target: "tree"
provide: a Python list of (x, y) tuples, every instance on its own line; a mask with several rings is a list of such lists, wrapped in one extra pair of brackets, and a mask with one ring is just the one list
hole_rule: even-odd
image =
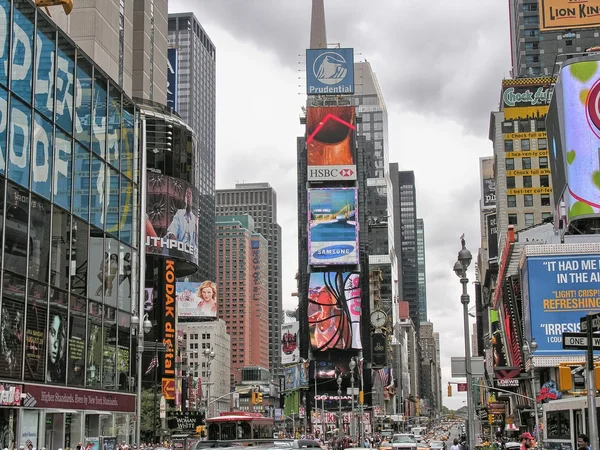
[(156, 398), (156, 405), (155, 402), (155, 396), (153, 388), (146, 388), (142, 389), (141, 412), (141, 439), (146, 442), (153, 442), (155, 436), (159, 437), (159, 432), (161, 428), (161, 422), (159, 410), (160, 406), (160, 393), (157, 393)]

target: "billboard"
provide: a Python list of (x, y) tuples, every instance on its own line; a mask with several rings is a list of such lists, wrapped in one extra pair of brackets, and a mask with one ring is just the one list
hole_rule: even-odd
[(160, 330), (162, 341), (165, 346), (165, 352), (161, 354), (161, 359), (159, 366), (162, 380), (163, 394), (167, 400), (174, 400), (174, 393), (172, 388), (174, 384), (175, 374), (175, 351), (176, 339), (175, 335), (176, 317), (176, 293), (175, 260), (166, 259), (162, 271), (164, 292), (161, 324), (162, 329)]
[(149, 171), (147, 184), (148, 192), (147, 196), (146, 243), (146, 249), (149, 254), (155, 254), (182, 259), (194, 264), (198, 265), (198, 230), (199, 196), (198, 190), (192, 185), (180, 179)]
[(496, 184), (494, 172), (494, 157), (485, 157), (480, 159), (480, 167), (481, 187), (482, 209), (495, 209), (496, 205)]
[(540, 31), (551, 31), (571, 29), (590, 28), (600, 26), (600, 0), (587, 0), (578, 2), (571, 0), (539, 0), (539, 25)]
[(309, 264), (318, 265), (325, 265), (358, 264), (358, 232), (357, 209), (357, 188), (332, 188), (328, 189), (308, 189), (308, 221), (309, 231), (308, 236)]
[(308, 181), (356, 180), (355, 143), (356, 120), (355, 115), (355, 108), (351, 106), (342, 106), (340, 107), (308, 107), (306, 114), (306, 137)]
[[(327, 355), (327, 359), (318, 359), (313, 363), (316, 364), (315, 371), (317, 379), (331, 379), (336, 378), (340, 374), (343, 376), (350, 376), (351, 372), (349, 365), (350, 361), (350, 357), (346, 354), (341, 355), (342, 354), (320, 354), (323, 355)], [(358, 377), (358, 372), (355, 368), (355, 377)]]
[(299, 343), (298, 337), (299, 329), (299, 322), (294, 322), (281, 324), (281, 360), (282, 364), (289, 364), (298, 362), (300, 360)]
[(546, 115), (551, 100), (552, 94), (551, 86), (555, 79), (551, 77), (539, 77), (540, 78), (504, 79), (502, 82), (502, 108), (505, 120), (517, 120), (538, 119)]
[(176, 282), (177, 313), (178, 317), (195, 317), (193, 318), (206, 317), (215, 318), (217, 315), (217, 288), (214, 282), (207, 280), (201, 283), (199, 282)]
[(334, 349), (343, 350), (362, 349), (360, 330), (361, 308), (361, 294), (359, 274), (346, 272), (314, 272), (310, 274), (308, 294), (308, 319), (310, 340), (312, 349), (316, 351), (322, 351)]
[(551, 171), (552, 185), (554, 205), (559, 205), (563, 197), (566, 186), (566, 170), (565, 166), (566, 162), (562, 147), (563, 137), (561, 133), (561, 128), (560, 121), (562, 120), (559, 114), (558, 101), (561, 96), (555, 92), (554, 101), (551, 102), (546, 119), (547, 138), (549, 151), (549, 160)]
[(371, 338), (372, 342), (372, 368), (381, 368), (387, 365), (388, 342), (387, 335), (383, 333), (374, 333)]
[(105, 304), (117, 307), (117, 300), (119, 292), (119, 265), (120, 261), (119, 248), (119, 244), (116, 239), (97, 237), (91, 237), (89, 241), (89, 253), (90, 257), (88, 261), (88, 298), (102, 303), (104, 298)]
[(563, 255), (527, 257), (522, 275), (524, 298), (524, 318), (525, 336), (529, 339), (534, 338), (538, 345), (537, 355), (544, 356), (560, 355), (578, 353), (562, 349), (562, 332), (580, 332), (580, 318), (592, 311), (600, 311), (600, 255)]
[[(564, 165), (566, 183), (564, 195), (565, 204), (569, 221), (579, 218), (595, 216), (600, 212), (600, 163), (597, 150), (600, 146), (600, 114), (598, 106), (600, 102), (600, 61), (586, 59), (585, 61), (573, 59), (563, 63), (555, 92), (560, 133), (553, 132), (553, 141), (556, 145), (552, 152), (558, 170)], [(558, 182), (562, 181), (559, 174)], [(555, 121), (552, 126), (557, 127)]]
[(486, 214), (486, 233), (487, 237), (488, 259), (490, 260), (498, 258), (498, 235), (497, 218), (496, 213)]
[(167, 106), (171, 108), (175, 111), (177, 110), (178, 79), (178, 48), (168, 48), (168, 53), (167, 82)]
[(309, 379), (309, 372), (310, 362), (307, 362), (295, 364), (284, 368), (284, 390), (288, 391), (308, 387)]
[(338, 48), (334, 49), (306, 49), (307, 95), (349, 95), (354, 93), (354, 57), (352, 48)]

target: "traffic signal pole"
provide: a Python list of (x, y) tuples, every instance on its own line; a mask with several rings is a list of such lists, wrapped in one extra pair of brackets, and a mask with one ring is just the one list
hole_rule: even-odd
[(593, 348), (593, 332), (592, 315), (586, 316), (587, 324), (586, 330), (587, 336), (587, 374), (586, 378), (587, 386), (587, 392), (588, 414), (589, 421), (588, 428), (588, 434), (590, 441), (591, 450), (599, 450), (597, 419), (596, 400), (595, 371)]

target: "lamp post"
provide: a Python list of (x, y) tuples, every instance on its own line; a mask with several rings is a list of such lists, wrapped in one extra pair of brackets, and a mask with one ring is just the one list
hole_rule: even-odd
[[(538, 349), (538, 345), (534, 338), (530, 343), (525, 341), (522, 347), (523, 353), (526, 359), (530, 361), (530, 372), (531, 390), (532, 394), (534, 411), (535, 415), (535, 425), (536, 441), (540, 444), (542, 443), (542, 438), (543, 433), (540, 433), (539, 419), (539, 415), (536, 398), (535, 379), (534, 360), (533, 360), (535, 351)], [(541, 445), (539, 447), (544, 448)]]
[(356, 443), (356, 436), (355, 415), (354, 392), (354, 384), (355, 382), (354, 371), (356, 367), (356, 362), (354, 357), (352, 357), (349, 364), (349, 367), (351, 371), (351, 412), (350, 431), (352, 440)]
[(341, 388), (342, 382), (342, 377), (340, 372), (337, 379), (338, 389), (337, 394), (338, 392), (338, 422), (339, 420), (338, 427), (338, 436), (341, 438), (343, 434), (342, 429), (343, 425), (341, 395), (342, 397), (342, 392)]
[(210, 417), (210, 398), (211, 376), (211, 365), (212, 361), (215, 357), (215, 352), (210, 348), (205, 348), (202, 353), (205, 358), (206, 358), (207, 376), (208, 381), (207, 386), (206, 414), (206, 418)]
[(461, 249), (458, 254), (458, 258), (453, 269), (456, 275), (460, 278), (460, 282), (462, 286), (461, 302), (463, 306), (464, 336), (465, 350), (465, 366), (467, 386), (468, 428), (467, 442), (470, 450), (475, 450), (475, 425), (474, 427), (475, 415), (473, 397), (471, 365), (471, 355), (470, 346), (468, 305), (471, 300), (467, 291), (468, 280), (467, 275), (467, 270), (472, 260), (472, 256), (470, 251), (466, 249), (464, 235), (461, 238)]
[[(141, 442), (141, 416), (142, 382), (142, 372), (143, 368), (142, 363), (142, 359), (144, 347), (144, 334), (149, 332), (152, 326), (147, 314), (143, 316), (142, 322), (136, 312), (131, 319), (131, 334), (137, 337), (137, 388), (136, 411), (136, 446)], [(140, 311), (143, 311), (143, 303), (141, 307)], [(143, 299), (142, 295), (139, 299)]]

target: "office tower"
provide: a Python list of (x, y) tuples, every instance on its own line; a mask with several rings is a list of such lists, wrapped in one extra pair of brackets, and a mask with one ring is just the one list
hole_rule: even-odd
[(250, 215), (254, 220), (254, 231), (266, 238), (268, 253), (268, 316), (269, 324), (268, 329), (269, 367), (273, 375), (280, 374), (281, 370), (279, 347), (280, 326), (283, 321), (282, 308), (281, 275), (282, 277), (281, 228), (277, 222), (277, 195), (274, 189), (267, 183), (244, 183), (236, 185), (234, 189), (216, 190), (216, 215)]
[(168, 0), (103, 0), (94, 2), (90, 1), (73, 1), (73, 11), (67, 16), (60, 8), (51, 8), (52, 18), (86, 53), (110, 77), (130, 96), (153, 101), (162, 104), (166, 104), (167, 40), (167, 26)]
[(417, 255), (418, 277), (418, 287), (419, 309), (419, 314), (420, 322), (427, 322), (427, 309), (426, 286), (426, 269), (425, 246), (424, 223), (423, 219), (417, 219)]
[(241, 382), (241, 368), (252, 365), (269, 369), (268, 274), (268, 245), (266, 239), (256, 232), (252, 216), (246, 215), (224, 216), (218, 215), (216, 219), (217, 255), (217, 285), (219, 293), (218, 316), (226, 322), (228, 332), (231, 337), (231, 369), (230, 376), (232, 384)]
[(557, 55), (583, 52), (588, 48), (600, 45), (600, 28), (578, 28), (574, 26), (569, 29), (553, 31), (540, 31), (540, 12), (538, 8), (538, 0), (509, 0), (510, 35), (511, 41), (512, 78), (547, 76), (556, 76), (558, 68), (563, 59), (557, 59)]
[(216, 132), (216, 50), (215, 46), (192, 12), (191, 13), (169, 14), (168, 34), (169, 46), (169, 59), (172, 67), (175, 86), (168, 88), (172, 90), (168, 97), (168, 104), (189, 124), (196, 134), (198, 145), (199, 176), (197, 187), (200, 193), (199, 240), (199, 248), (202, 249), (203, 257), (198, 272), (194, 277), (199, 280), (214, 279), (215, 269), (215, 166)]
[(427, 412), (429, 416), (435, 416), (441, 407), (438, 403), (438, 393), (441, 389), (438, 377), (438, 350), (434, 330), (433, 323), (429, 322), (421, 322), (420, 327), (420, 331), (419, 342), (421, 350), (421, 391), (420, 395), (426, 406)]

